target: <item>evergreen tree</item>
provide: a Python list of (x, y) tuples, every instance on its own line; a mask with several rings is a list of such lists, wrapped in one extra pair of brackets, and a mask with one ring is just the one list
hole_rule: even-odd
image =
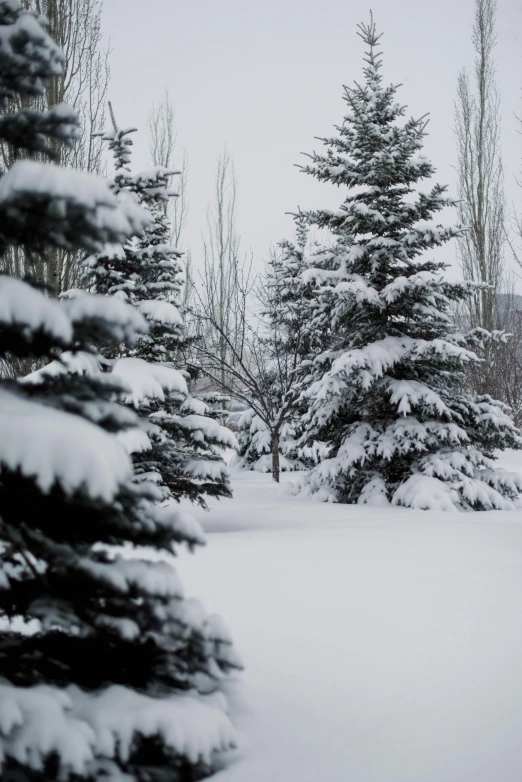
[[(125, 250), (126, 246), (136, 241), (135, 237), (131, 237), (125, 246), (121, 244), (107, 244), (100, 253), (90, 256), (84, 263), (85, 270), (82, 279), (84, 286), (102, 295), (115, 295), (128, 301), (134, 289), (140, 270), (140, 259)], [(120, 129), (116, 126), (111, 104), (109, 103), (110, 112), (113, 119), (113, 130), (101, 134), (113, 156), (115, 164), (114, 177), (107, 182), (120, 203), (134, 202), (135, 187), (130, 167), (132, 140), (129, 135), (137, 130), (133, 128)]]
[(130, 165), (131, 129), (119, 130), (113, 116), (113, 129), (104, 135), (115, 158), (115, 175), (111, 186), (120, 199), (134, 194), (151, 215), (151, 221), (141, 236), (88, 259), (86, 277), (97, 292), (126, 298), (149, 322), (149, 331), (132, 350), (121, 345), (108, 366), (112, 374), (124, 379), (131, 390), (125, 402), (138, 410), (147, 437), (145, 448), (142, 439), (134, 438), (129, 444), (138, 475), (154, 475), (163, 492), (163, 499), (187, 497), (204, 505), (206, 496), (230, 496), (228, 472), (221, 456), (222, 447), (235, 447), (235, 437), (213, 418), (209, 406), (189, 394), (187, 382), (191, 377), (179, 367), (178, 357), (184, 342), (183, 321), (179, 311), (183, 268), (180, 252), (169, 243), (170, 230), (166, 207), (169, 199), (177, 195), (170, 189), (170, 180), (177, 172), (159, 166), (132, 176)]
[(501, 335), (477, 331), (464, 335), (454, 333), (450, 306), (477, 291), (472, 283), (450, 283), (444, 276), (445, 265), (422, 257), (427, 251), (463, 234), (460, 228), (430, 224), (431, 217), (445, 207), (454, 205), (443, 186), (436, 185), (427, 193), (415, 191), (416, 184), (434, 173), (434, 168), (421, 152), (426, 123), (423, 118), (399, 122), (406, 109), (396, 102), (396, 86), (383, 86), (376, 28), (372, 19), (369, 25), (359, 25), (359, 34), (368, 47), (362, 84), (344, 90), (348, 111), (336, 136), (324, 139), (325, 154), (313, 154), (304, 172), (350, 191), (338, 211), (321, 210), (304, 213), (308, 225), (329, 229), (335, 241), (333, 249), (320, 252), (303, 277), (315, 286), (313, 329), (330, 331), (328, 348), (315, 357), (312, 367), (304, 367), (302, 399), (310, 405), (306, 420), (305, 452), (319, 462), (309, 475), (306, 490), (328, 500), (353, 503), (396, 504), (422, 508), (465, 509), (511, 508), (522, 484), (520, 478), (493, 467), (496, 450), (520, 447), (521, 441), (505, 406), (486, 396), (473, 396), (462, 391), (465, 366), (478, 360), (473, 349)]
[[(0, 279), (0, 356), (56, 359), (24, 382), (0, 381), (0, 771), (5, 782), (118, 779), (155, 780), (197, 779), (209, 771), (214, 753), (234, 745), (230, 722), (215, 699), (207, 703), (198, 690), (236, 665), (227, 634), (219, 619), (207, 616), (196, 601), (186, 600), (174, 569), (165, 561), (151, 563), (139, 557), (139, 547), (149, 547), (161, 554), (172, 554), (178, 542), (200, 543), (201, 531), (189, 516), (159, 503), (162, 495), (152, 480), (135, 481), (131, 462), (119, 439), (137, 431), (138, 418), (116, 402), (123, 390), (119, 376), (92, 371), (102, 360), (97, 351), (115, 343), (131, 343), (148, 330), (144, 318), (124, 301), (84, 293), (59, 302), (27, 283), (2, 275)], [(131, 200), (121, 203), (97, 177), (42, 162), (20, 160), (0, 176), (0, 249), (17, 246), (30, 253), (53, 248), (100, 252), (106, 243), (122, 243), (148, 226), (151, 217)], [(41, 94), (61, 70), (62, 54), (46, 33), (43, 17), (23, 10), (17, 0), (0, 0), (0, 138), (12, 146), (15, 161), (19, 150), (50, 152), (57, 141), (73, 142), (78, 122), (72, 110), (62, 105), (46, 113), (25, 109), (11, 111), (18, 101)], [(117, 551), (126, 545), (126, 557)]]

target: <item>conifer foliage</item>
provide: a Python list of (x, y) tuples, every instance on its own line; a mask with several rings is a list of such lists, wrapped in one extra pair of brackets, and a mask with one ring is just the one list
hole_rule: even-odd
[[(162, 501), (162, 491), (145, 474), (136, 482), (132, 463), (121, 441), (139, 432), (139, 418), (117, 401), (128, 389), (118, 374), (92, 371), (103, 362), (98, 350), (109, 352), (112, 344), (134, 344), (147, 333), (147, 321), (134, 307), (116, 297), (82, 294), (58, 302), (28, 283), (0, 275), (0, 355), (56, 359), (24, 382), (0, 381), (0, 774), (3, 780), (166, 780), (197, 779), (209, 772), (215, 753), (233, 746), (233, 731), (218, 697), (201, 695), (237, 663), (226, 629), (218, 618), (207, 616), (197, 601), (185, 599), (176, 571), (165, 561), (153, 563), (139, 557), (139, 547), (147, 546), (162, 554), (173, 554), (178, 542), (200, 543), (202, 533), (194, 519)], [(26, 252), (55, 247), (100, 252), (107, 243), (122, 244), (151, 225), (150, 215), (131, 198), (121, 200), (94, 177), (26, 159), (0, 175), (0, 242), (3, 249), (17, 242)], [(38, 96), (61, 70), (62, 54), (47, 34), (42, 16), (23, 10), (17, 0), (0, 0), (0, 134), (15, 150), (43, 151), (51, 140), (74, 141), (78, 121), (70, 109), (62, 105), (44, 114), (23, 109), (8, 112), (27, 96)]]
[(450, 283), (444, 276), (445, 264), (426, 259), (426, 252), (462, 234), (462, 229), (432, 224), (433, 215), (454, 203), (438, 183), (427, 192), (416, 192), (417, 183), (433, 175), (435, 169), (421, 152), (426, 125), (424, 118), (401, 121), (406, 109), (396, 102), (396, 86), (383, 86), (379, 38), (372, 18), (369, 25), (359, 25), (359, 34), (367, 46), (363, 81), (344, 91), (348, 110), (337, 135), (323, 139), (325, 154), (313, 154), (303, 172), (350, 191), (338, 211), (320, 210), (302, 214), (308, 225), (329, 229), (336, 245), (311, 257), (304, 279), (316, 289), (311, 311), (313, 329), (330, 334), (327, 347), (302, 371), (302, 399), (308, 406), (304, 452), (318, 460), (306, 483), (306, 491), (331, 501), (405, 505), (418, 508), (461, 509), (510, 508), (521, 487), (521, 479), (494, 467), (495, 449), (519, 448), (521, 442), (505, 406), (486, 396), (472, 396), (463, 390), (463, 369), (477, 359), (474, 348), (502, 335), (476, 331), (465, 335), (454, 332), (450, 306), (477, 291), (470, 283)]
[(164, 498), (187, 498), (205, 504), (205, 496), (230, 496), (228, 473), (221, 456), (221, 447), (235, 447), (235, 439), (229, 430), (211, 418), (208, 405), (190, 395), (188, 387), (190, 376), (179, 367), (184, 340), (183, 321), (180, 310), (183, 269), (180, 252), (170, 244), (166, 203), (177, 195), (170, 187), (170, 179), (178, 172), (159, 166), (133, 175), (130, 166), (132, 140), (128, 137), (135, 129), (119, 129), (112, 113), (113, 129), (103, 135), (114, 155), (115, 169), (112, 189), (124, 203), (132, 193), (151, 216), (150, 222), (141, 235), (118, 246), (113, 245), (87, 260), (86, 278), (97, 292), (126, 299), (147, 319), (149, 330), (134, 347), (120, 346), (108, 363), (112, 374), (124, 379), (130, 390), (125, 402), (137, 410), (142, 420), (142, 429), (147, 437), (128, 442), (138, 474), (153, 474), (164, 491)]

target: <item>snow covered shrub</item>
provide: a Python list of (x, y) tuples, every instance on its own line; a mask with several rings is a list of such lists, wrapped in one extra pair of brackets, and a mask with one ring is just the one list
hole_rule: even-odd
[(334, 249), (316, 252), (302, 278), (316, 288), (312, 329), (329, 334), (327, 348), (316, 355), (312, 364), (301, 367), (302, 401), (308, 406), (303, 453), (317, 463), (308, 476), (304, 490), (325, 500), (384, 505), (390, 503), (419, 508), (462, 509), (512, 508), (522, 486), (521, 478), (494, 467), (495, 451), (521, 447), (521, 440), (505, 406), (487, 396), (473, 396), (464, 389), (465, 368), (478, 360), (474, 350), (492, 339), (504, 339), (503, 335), (476, 330), (467, 334), (455, 333), (450, 305), (476, 293), (477, 285), (451, 282), (444, 277), (445, 265), (422, 257), (427, 251), (461, 235), (463, 229), (430, 223), (433, 214), (456, 203), (446, 196), (446, 188), (437, 184), (427, 192), (415, 192), (416, 184), (434, 173), (434, 168), (421, 152), (426, 123), (423, 118), (399, 122), (406, 109), (396, 102), (396, 86), (383, 87), (376, 29), (372, 19), (370, 25), (359, 25), (359, 34), (368, 46), (363, 82), (344, 90), (348, 110), (336, 135), (323, 140), (327, 153), (313, 155), (304, 172), (350, 191), (338, 211), (320, 210), (303, 213), (308, 225), (329, 229), (334, 240)]
[[(84, 293), (59, 302), (25, 282), (2, 275), (0, 279), (0, 355), (55, 360), (24, 382), (0, 380), (0, 774), (3, 780), (162, 780), (196, 779), (209, 771), (215, 754), (234, 745), (233, 732), (219, 693), (202, 695), (237, 663), (226, 629), (218, 618), (207, 616), (197, 601), (186, 599), (175, 571), (167, 561), (151, 562), (139, 557), (139, 547), (148, 547), (164, 557), (174, 552), (177, 543), (198, 544), (203, 536), (196, 522), (163, 499), (152, 472), (137, 477), (122, 441), (147, 438), (135, 413), (117, 403), (122, 394), (132, 393), (122, 374), (97, 372), (112, 344), (139, 344), (149, 330), (144, 316), (123, 300)], [(150, 225), (150, 215), (131, 198), (121, 201), (96, 177), (29, 160), (20, 160), (0, 176), (0, 253), (15, 244), (27, 253), (57, 248), (99, 253), (107, 243), (123, 243)], [(43, 17), (23, 10), (17, 0), (0, 0), (0, 138), (12, 147), (13, 157), (51, 151), (58, 141), (73, 143), (78, 123), (72, 110), (62, 105), (44, 113), (20, 107), (28, 96), (40, 96), (61, 68), (62, 54), (46, 33)]]

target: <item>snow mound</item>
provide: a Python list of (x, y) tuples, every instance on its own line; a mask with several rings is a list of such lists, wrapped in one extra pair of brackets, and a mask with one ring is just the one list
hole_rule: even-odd
[(387, 494), (385, 482), (380, 476), (375, 476), (364, 486), (358, 499), (358, 505), (367, 505), (371, 507), (385, 507), (390, 505)]
[(399, 505), (421, 510), (450, 511), (457, 510), (460, 504), (458, 494), (447, 484), (437, 478), (418, 474), (410, 476), (395, 492), (392, 499), (392, 504)]
[(75, 718), (70, 711), (72, 703), (68, 693), (46, 686), (23, 688), (0, 683), (0, 752), (3, 757), (8, 756), (31, 768), (41, 771), (46, 758), (54, 752), (59, 756), (63, 767), (73, 773), (81, 774), (89, 762), (93, 760), (93, 748), (96, 738), (94, 730), (86, 721)]
[(204, 416), (208, 414), (210, 410), (209, 406), (203, 401), (194, 397), (188, 397), (183, 403), (180, 408), (181, 412), (184, 414), (192, 413), (198, 415)]
[(205, 480), (209, 480), (217, 481), (226, 479), (228, 476), (228, 469), (226, 464), (221, 459), (217, 460), (201, 459), (192, 459), (187, 462), (185, 469), (185, 473), (194, 479)]

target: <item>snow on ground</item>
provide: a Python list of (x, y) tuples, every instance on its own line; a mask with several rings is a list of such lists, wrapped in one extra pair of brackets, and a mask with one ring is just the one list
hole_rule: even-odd
[[(211, 512), (198, 515), (208, 533), (208, 546), (193, 556), (182, 554), (177, 566), (187, 591), (203, 599), (208, 610), (220, 612), (231, 629), (247, 669), (233, 689), (235, 717), (242, 746), (232, 763), (215, 777), (216, 782), (508, 782), (521, 782), (522, 766), (522, 512), (442, 513), (321, 504), (294, 498), (258, 472), (234, 475), (234, 499), (214, 503)], [(503, 466), (522, 469), (522, 458), (516, 453), (503, 459)]]

